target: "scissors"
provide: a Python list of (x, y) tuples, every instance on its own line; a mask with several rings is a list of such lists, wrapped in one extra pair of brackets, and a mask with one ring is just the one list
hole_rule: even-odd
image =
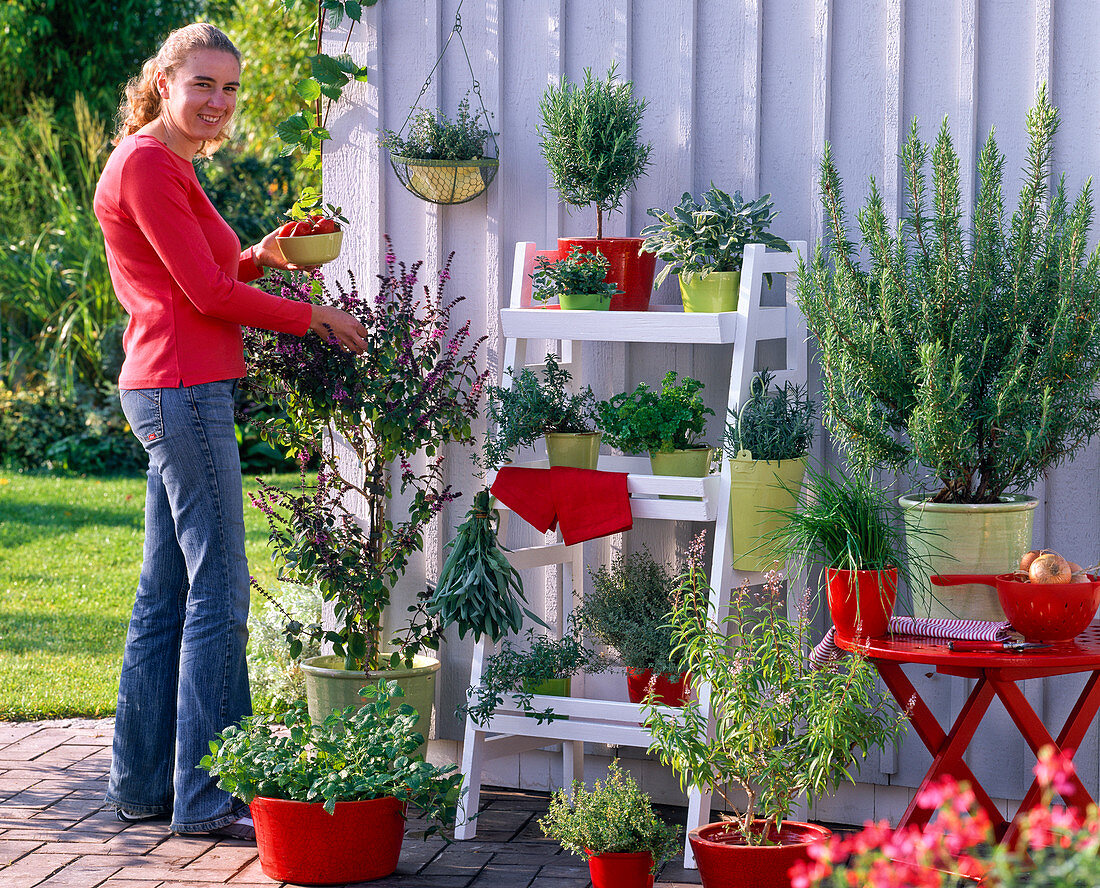
[(996, 652), (1002, 650), (1016, 652), (1037, 649), (1048, 648), (1052, 645), (1046, 643), (1011, 640), (1001, 641), (981, 641), (955, 640), (948, 642), (948, 650), (955, 652)]

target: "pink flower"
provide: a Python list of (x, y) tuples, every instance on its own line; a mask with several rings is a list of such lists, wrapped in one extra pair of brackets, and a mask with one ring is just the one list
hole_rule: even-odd
[(1064, 797), (1074, 789), (1074, 784), (1071, 779), (1076, 773), (1072, 761), (1073, 750), (1063, 751), (1057, 751), (1051, 746), (1045, 746), (1040, 751), (1034, 772), (1041, 785), (1046, 788), (1052, 788), (1055, 792)]

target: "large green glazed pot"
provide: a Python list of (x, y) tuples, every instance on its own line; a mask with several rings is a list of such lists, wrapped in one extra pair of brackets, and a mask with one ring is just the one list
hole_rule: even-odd
[(694, 275), (688, 284), (680, 277), (680, 291), (685, 312), (697, 312), (708, 313), (736, 311), (737, 307), (741, 273), (737, 272), (712, 272), (703, 277)]
[(413, 657), (413, 667), (406, 669), (359, 671), (343, 669), (344, 658), (335, 654), (305, 659), (301, 665), (305, 678), (308, 709), (312, 720), (324, 720), (333, 710), (362, 705), (365, 700), (358, 694), (361, 687), (383, 680), (396, 682), (406, 694), (401, 702), (409, 704), (417, 711), (419, 717), (415, 727), (426, 738), (419, 751), (424, 754), (435, 701), (436, 674), (442, 666), (437, 659), (418, 655)]
[(792, 510), (796, 507), (807, 461), (805, 457), (779, 461), (753, 460), (743, 452), (729, 461), (731, 473), (730, 525), (734, 569), (745, 571), (764, 571), (782, 568), (782, 564), (775, 564), (782, 557), (774, 540), (786, 520), (770, 511), (775, 509)]
[(602, 439), (602, 432), (584, 433), (572, 433), (552, 432), (545, 435), (549, 466), (554, 467), (568, 467), (595, 470), (598, 464), (599, 450)]
[(994, 588), (981, 584), (937, 587), (933, 598), (928, 575), (961, 573), (995, 575), (1009, 572), (1017, 568), (1021, 556), (1031, 548), (1033, 520), (1037, 501), (1033, 496), (1011, 495), (994, 504), (959, 504), (933, 503), (905, 496), (899, 498), (904, 517), (914, 616), (923, 617), (1002, 621), (1006, 619)]

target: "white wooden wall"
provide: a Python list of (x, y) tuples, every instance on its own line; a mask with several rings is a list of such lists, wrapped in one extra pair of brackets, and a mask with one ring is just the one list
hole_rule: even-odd
[[(823, 232), (816, 184), (824, 142), (831, 141), (852, 212), (862, 203), (870, 175), (878, 181), (889, 208), (902, 207), (899, 150), (914, 115), (930, 141), (945, 114), (963, 159), (963, 191), (970, 196), (975, 183), (972, 163), (994, 123), (1011, 191), (1025, 155), (1024, 115), (1040, 82), (1046, 81), (1063, 116), (1054, 163), (1074, 191), (1100, 166), (1100, 3), (1091, 0), (662, 0), (465, 0), (462, 30), (500, 143), (501, 169), (486, 195), (468, 204), (444, 208), (421, 202), (401, 188), (375, 138), (380, 129), (400, 127), (453, 23), (458, 0), (380, 0), (353, 35), (350, 51), (371, 70), (367, 84), (355, 84), (330, 120), (334, 140), (325, 160), (326, 198), (343, 206), (352, 223), (344, 255), (365, 287), (379, 270), (383, 233), (389, 233), (400, 260), (425, 259), (429, 274), (456, 251), (450, 292), (467, 296), (463, 309), (489, 338), (485, 358), (496, 373), (502, 351), (497, 310), (507, 299), (512, 243), (525, 239), (552, 246), (557, 235), (595, 233), (593, 212), (567, 212), (551, 189), (535, 131), (539, 98), (548, 84), (581, 77), (585, 66), (602, 75), (612, 59), (649, 104), (641, 133), (653, 146), (651, 170), (607, 226), (611, 234), (635, 234), (648, 222), (647, 207), (673, 205), (685, 189), (697, 194), (713, 183), (726, 190), (772, 194), (780, 213), (775, 230), (789, 239), (818, 240)], [(1090, 564), (1100, 555), (1100, 445), (1095, 443), (1072, 464), (1056, 468), (1039, 490), (1036, 541)], [(586, 353), (586, 378), (603, 398), (640, 380), (656, 383), (668, 368), (703, 379), (718, 410), (729, 364), (700, 348), (603, 346)], [(820, 815), (853, 820), (897, 814), (929, 762), (923, 748), (910, 737), (899, 750), (864, 768), (865, 785), (817, 811)], [(1033, 761), (1005, 718), (992, 718), (971, 758), (993, 796), (1019, 797)], [(461, 520), (476, 482), (466, 452), (453, 452), (450, 480), (466, 494), (429, 537), (423, 563), (411, 570), (401, 594), (408, 595), (435, 577), (451, 528)], [(470, 646), (454, 639), (446, 646), (437, 733), (443, 740), (460, 737), (460, 723), (452, 714), (467, 685)], [(425, 100), (451, 113), (470, 84), (461, 52), (454, 43)], [(1036, 707), (1061, 719), (1077, 681), (1034, 683), (1026, 690)], [(946, 715), (958, 709), (968, 689), (957, 679), (920, 678)], [(674, 559), (692, 532), (686, 527), (673, 538), (649, 529), (633, 535), (657, 553)], [(541, 787), (554, 779), (545, 761), (515, 765), (498, 779)], [(1099, 772), (1095, 731), (1077, 760), (1094, 792)], [(678, 299), (672, 280), (654, 296), (659, 303)], [(591, 544), (592, 559), (606, 558), (614, 541)], [(328, 52), (341, 50), (346, 33), (327, 35)], [(528, 580), (529, 597), (538, 602), (543, 581)], [(672, 786), (665, 776), (651, 775), (651, 786)], [(832, 453), (823, 435), (818, 454)]]

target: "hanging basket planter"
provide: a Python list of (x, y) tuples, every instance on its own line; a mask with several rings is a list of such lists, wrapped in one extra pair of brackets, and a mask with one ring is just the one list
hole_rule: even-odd
[(432, 160), (401, 156), (390, 153), (391, 164), (398, 178), (408, 191), (422, 199), (436, 204), (449, 205), (464, 203), (476, 198), (484, 192), (495, 176), (500, 162), (495, 158), (479, 158), (468, 160)]

